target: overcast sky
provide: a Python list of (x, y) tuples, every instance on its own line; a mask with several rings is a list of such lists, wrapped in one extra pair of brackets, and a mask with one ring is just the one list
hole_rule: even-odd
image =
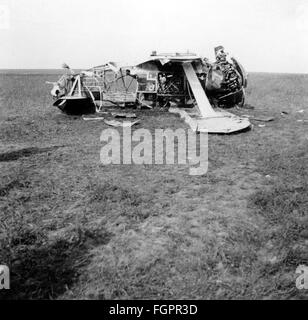
[(64, 61), (74, 68), (87, 68), (112, 60), (123, 60), (130, 61), (145, 57), (153, 50), (167, 52), (188, 50), (213, 59), (215, 46), (222, 44), (231, 53), (241, 61), (248, 71), (287, 72), (308, 73), (308, 0), (127, 0), (0, 0), (0, 68), (59, 68)]

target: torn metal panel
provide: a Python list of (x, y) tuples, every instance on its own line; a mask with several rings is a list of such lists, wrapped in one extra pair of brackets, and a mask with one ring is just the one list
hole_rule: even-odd
[(198, 129), (197, 130), (198, 132), (215, 133), (222, 133), (229, 134), (242, 131), (249, 128), (251, 124), (247, 118), (240, 118), (236, 116), (230, 114), (230, 116), (224, 115), (226, 114), (221, 114), (221, 116), (210, 118), (198, 119), (197, 122)]
[(251, 124), (247, 118), (243, 118), (239, 117), (227, 112), (216, 112), (214, 116), (206, 117), (198, 117), (197, 118), (195, 114), (191, 114), (183, 109), (181, 110), (178, 108), (170, 108), (169, 112), (179, 114), (184, 121), (190, 126), (191, 130), (196, 132), (211, 133), (218, 133), (229, 134), (242, 131), (251, 127)]

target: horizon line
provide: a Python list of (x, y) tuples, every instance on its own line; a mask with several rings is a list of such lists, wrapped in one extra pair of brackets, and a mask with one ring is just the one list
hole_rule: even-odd
[[(62, 70), (62, 68), (0, 68), (1, 71), (5, 71), (8, 70), (12, 71), (25, 70), (29, 70), (27, 71), (34, 70)], [(281, 72), (275, 71), (247, 71), (248, 75), (250, 74), (248, 73), (260, 73), (279, 74), (299, 74), (304, 75), (308, 74), (308, 73), (302, 72), (289, 72), (279, 71)], [(76, 70), (89, 70), (89, 68), (73, 68)]]

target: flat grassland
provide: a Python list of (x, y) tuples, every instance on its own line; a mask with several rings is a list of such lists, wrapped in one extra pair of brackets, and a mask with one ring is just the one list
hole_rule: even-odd
[[(0, 80), (0, 264), (9, 264), (11, 271), (11, 291), (0, 291), (0, 299), (293, 299), (308, 299), (307, 291), (299, 291), (295, 286), (297, 266), (308, 265), (308, 159), (307, 130), (308, 120), (308, 75), (251, 74), (247, 102), (255, 106), (254, 110), (233, 110), (238, 114), (275, 117), (275, 121), (267, 123), (265, 127), (260, 127), (257, 121), (252, 131), (234, 135), (210, 135), (209, 140), (209, 170), (205, 176), (189, 176), (189, 165), (115, 165), (103, 166), (100, 162), (100, 134), (107, 126), (102, 121), (88, 122), (79, 117), (66, 116), (53, 106), (46, 81), (56, 81), (56, 74), (2, 74)], [(142, 127), (152, 131), (156, 128), (187, 128), (177, 116), (162, 111), (136, 110)]]

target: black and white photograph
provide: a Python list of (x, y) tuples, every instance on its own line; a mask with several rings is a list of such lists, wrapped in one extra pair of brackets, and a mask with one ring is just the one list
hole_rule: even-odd
[[(199, 302), (218, 300), (308, 300), (308, 2), (304, 0), (62, 0), (0, 0), (0, 300), (93, 300), (108, 301), (110, 307), (103, 309), (106, 316), (173, 319), (177, 316), (201, 318)], [(137, 301), (152, 301), (152, 307), (141, 306)]]

